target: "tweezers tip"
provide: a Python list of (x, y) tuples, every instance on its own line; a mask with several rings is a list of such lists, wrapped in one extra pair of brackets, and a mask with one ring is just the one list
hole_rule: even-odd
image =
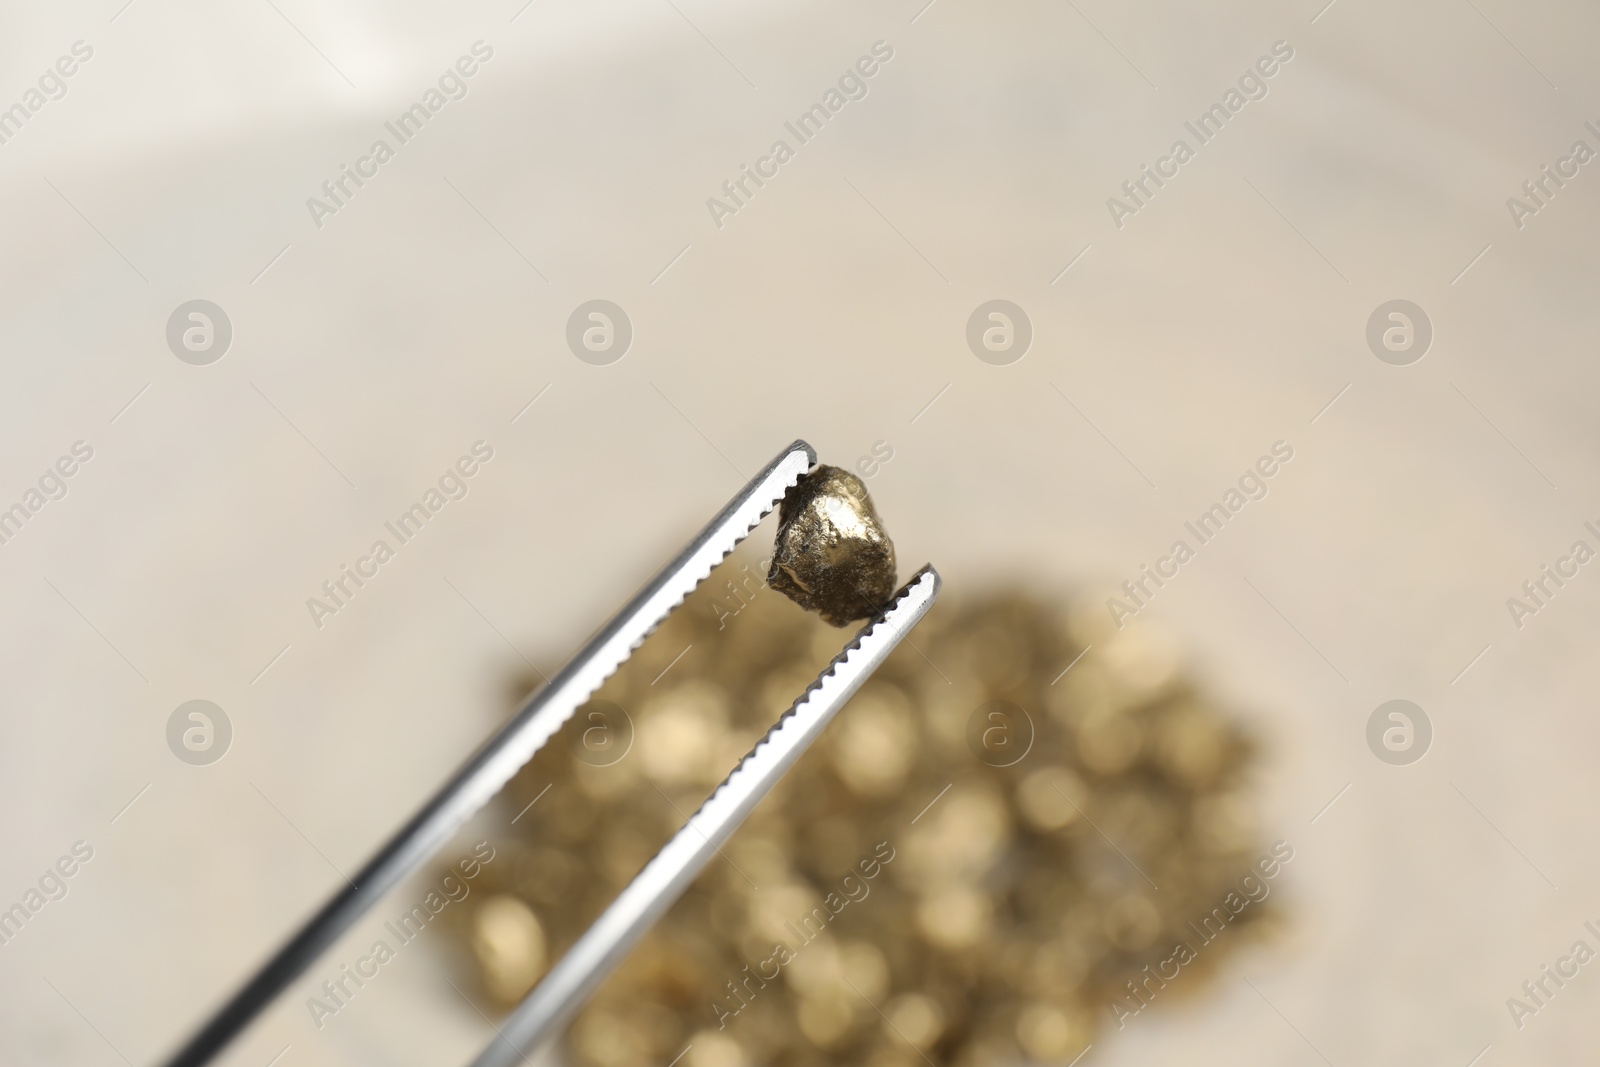
[(936, 597), (942, 587), (942, 577), (931, 563), (926, 563), (913, 574), (906, 584), (907, 589), (926, 580), (931, 582), (930, 595)]

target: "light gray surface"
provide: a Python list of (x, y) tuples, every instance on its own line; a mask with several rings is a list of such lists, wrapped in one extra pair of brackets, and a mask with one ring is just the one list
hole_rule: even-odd
[[(1168, 632), (1216, 688), (1249, 709), (1272, 739), (1259, 818), (1298, 852), (1278, 885), (1294, 917), (1290, 940), (1235, 967), (1218, 988), (1098, 1041), (1085, 1066), (1155, 1062), (1469, 1063), (1572, 1062), (1583, 1052), (1600, 982), (1587, 968), (1519, 1032), (1504, 1003), (1600, 918), (1588, 637), (1600, 615), (1589, 566), (1519, 631), (1504, 602), (1600, 518), (1592, 437), (1596, 190), (1592, 163), (1519, 231), (1505, 202), (1600, 120), (1593, 51), (1600, 15), (1579, 3), (1235, 4), (1220, 12), (1183, 7), (931, 5), (532, 4), (384, 5), (113, 3), (8, 10), (0, 107), (81, 38), (95, 54), (0, 152), (5, 378), (0, 394), (0, 501), (10, 503), (80, 439), (95, 455), (0, 553), (6, 734), (0, 749), (0, 901), (13, 902), (79, 839), (95, 856), (0, 954), (0, 1059), (84, 1065), (152, 1062), (474, 748), (506, 709), (502, 680), (528, 656), (548, 672), (778, 446), (803, 435), (836, 464), (890, 441), (895, 456), (869, 484), (905, 560), (938, 559), (950, 594), (989, 575), (1025, 573), (1049, 588), (1118, 584), (1152, 562), (1277, 439), (1296, 456), (1133, 622)], [(301, 1065), (463, 1062), (492, 1032), (447, 984), (446, 961), (420, 942), (319, 1032), (293, 997), (250, 1034), (229, 1063)], [(480, 38), (495, 57), (338, 215), (314, 227), (305, 200)], [(496, 459), (320, 631), (304, 603), (480, 438)], [(719, 230), (704, 203), (881, 38), (896, 50), (869, 87)], [(1280, 39), (1296, 56), (1148, 205), (1116, 229), (1105, 202)], [(997, 297), (1026, 308), (1036, 333), (1025, 359), (1003, 368), (978, 361), (963, 337), (971, 310)], [(1368, 714), (1398, 696), (1428, 710), (1434, 748), (1413, 767), (1385, 766), (1365, 746)], [(1420, 363), (1390, 367), (1366, 349), (1368, 314), (1395, 297), (1426, 308), (1437, 336)], [(566, 351), (567, 316), (594, 297), (623, 305), (636, 334), (621, 362), (592, 367)], [(232, 348), (209, 367), (180, 362), (164, 340), (172, 309), (195, 297), (216, 301), (233, 320)], [(224, 707), (235, 737), (220, 763), (186, 766), (165, 747), (168, 715), (196, 697)]]

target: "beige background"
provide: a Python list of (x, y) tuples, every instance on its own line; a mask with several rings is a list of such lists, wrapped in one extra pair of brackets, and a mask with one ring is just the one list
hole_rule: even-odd
[[(1292, 443), (1294, 461), (1130, 626), (1163, 630), (1271, 739), (1259, 795), (1262, 824), (1298, 851), (1280, 883), (1293, 923), (1286, 941), (1238, 961), (1219, 987), (1099, 1041), (1083, 1063), (1522, 1064), (1576, 1061), (1587, 1054), (1600, 983), (1589, 967), (1519, 1032), (1504, 1001), (1600, 918), (1591, 640), (1600, 605), (1592, 564), (1519, 632), (1504, 601), (1600, 518), (1594, 430), (1595, 240), (1600, 179), (1588, 166), (1519, 232), (1504, 202), (1600, 118), (1593, 8), (1562, 0), (1188, 5), (903, 3), (735, 5), (711, 0), (425, 4), (101, 0), (5, 10), (0, 107), (81, 38), (95, 55), (0, 152), (4, 383), (0, 391), (0, 500), (9, 505), (80, 438), (95, 456), (0, 554), (2, 903), (11, 904), (78, 839), (95, 857), (0, 955), (0, 1060), (10, 1063), (153, 1064), (450, 771), (506, 711), (504, 680), (527, 656), (549, 671), (777, 448), (801, 435), (837, 464), (888, 440), (896, 455), (870, 485), (907, 565), (935, 560), (952, 587), (1017, 574), (1051, 591), (1116, 585), (1155, 558), (1275, 440)], [(459, 1064), (492, 1032), (444, 981), (455, 963), (419, 943), (320, 1034), (291, 994), (230, 1052), (230, 1065)], [(496, 451), (471, 488), (319, 631), (304, 603), (478, 438)], [(338, 215), (316, 229), (304, 202), (480, 38), (494, 58)], [(1119, 231), (1104, 203), (1280, 39), (1296, 54), (1231, 124)], [(881, 38), (895, 57), (738, 215), (715, 228), (704, 203)], [(1365, 747), (1367, 715), (1395, 696), (1425, 707), (1436, 737), (1421, 763), (1390, 768)], [(624, 306), (636, 337), (620, 363), (590, 367), (565, 348), (567, 315), (595, 296)], [(1025, 308), (1036, 338), (1020, 363), (990, 367), (965, 347), (967, 315), (996, 296)], [(166, 749), (167, 716), (194, 697), (222, 705), (236, 733), (222, 762), (190, 768)], [(1394, 297), (1421, 304), (1437, 336), (1420, 363), (1386, 366), (1365, 345), (1368, 314)], [(166, 348), (166, 317), (197, 296), (225, 308), (235, 337), (220, 363), (190, 367)]]

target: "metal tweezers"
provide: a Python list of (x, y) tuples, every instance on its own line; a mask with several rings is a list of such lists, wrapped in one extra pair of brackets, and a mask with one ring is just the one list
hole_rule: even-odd
[[(368, 910), (437, 851), (522, 768), (643, 641), (779, 503), (791, 487), (816, 464), (816, 453), (805, 441), (795, 441), (765, 467), (541, 689), (376, 853), (168, 1062), (168, 1067), (197, 1067), (210, 1061)], [(501, 1067), (516, 1063), (558, 1033), (617, 964), (672, 905), (760, 801), (933, 604), (941, 582), (936, 570), (924, 565), (855, 636), (679, 830), (509, 1015), (473, 1067)]]

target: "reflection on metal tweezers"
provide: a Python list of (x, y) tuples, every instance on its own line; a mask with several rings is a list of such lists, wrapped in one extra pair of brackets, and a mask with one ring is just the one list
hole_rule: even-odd
[[(445, 785), (168, 1061), (168, 1067), (197, 1067), (208, 1062), (246, 1028), (252, 1020), (388, 892), (430, 858), (477, 811), (484, 806), (660, 624), (754, 528), (817, 461), (812, 448), (797, 440), (756, 475), (667, 566), (639, 591), (504, 727), (485, 743)], [(797, 703), (793, 718), (822, 692), (831, 712), (847, 699), (932, 600), (938, 580), (930, 568), (919, 575), (886, 614), (896, 616), (868, 627), (861, 639), (835, 663), (842, 680), (828, 684), (826, 676)], [(737, 807), (728, 819), (728, 833), (771, 784), (766, 781), (744, 800), (716, 802), (716, 808)], [(783, 735), (794, 752), (767, 773), (775, 781), (815, 732), (793, 742)], [(742, 796), (751, 785), (742, 785), (733, 793)], [(674, 896), (683, 888), (663, 885)]]

